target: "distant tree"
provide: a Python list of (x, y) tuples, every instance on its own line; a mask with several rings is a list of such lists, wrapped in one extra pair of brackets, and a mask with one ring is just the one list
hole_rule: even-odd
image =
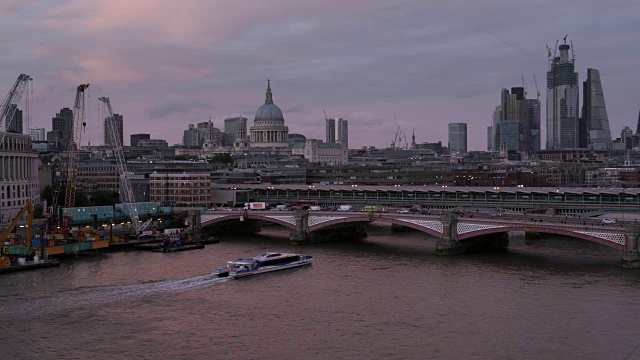
[(212, 163), (230, 164), (234, 162), (233, 161), (230, 154), (216, 154), (207, 162)]
[(48, 153), (41, 156), (41, 160), (43, 164), (47, 164), (51, 163), (54, 156), (54, 154), (52, 153)]
[(174, 157), (174, 160), (188, 160), (187, 156), (185, 155), (178, 155)]

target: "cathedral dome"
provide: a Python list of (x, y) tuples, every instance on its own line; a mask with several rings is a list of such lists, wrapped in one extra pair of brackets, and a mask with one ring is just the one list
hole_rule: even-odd
[(261, 105), (257, 111), (254, 120), (284, 120), (282, 111), (277, 105), (273, 103), (272, 94), (269, 80), (266, 95), (265, 104)]
[(288, 127), (285, 126), (285, 121), (281, 109), (273, 103), (270, 81), (268, 81), (265, 103), (258, 108), (254, 121), (254, 125), (250, 129), (250, 147), (261, 148), (288, 148)]
[(261, 105), (257, 111), (255, 116), (255, 120), (283, 120), (283, 114), (280, 108), (276, 104), (270, 103), (272, 104), (265, 104)]

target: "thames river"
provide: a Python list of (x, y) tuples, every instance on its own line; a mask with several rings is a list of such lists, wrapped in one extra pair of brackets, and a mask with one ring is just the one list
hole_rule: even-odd
[[(61, 267), (0, 276), (0, 359), (13, 359), (445, 359), (640, 359), (640, 271), (620, 269), (620, 252), (580, 240), (555, 237), (525, 241), (522, 236), (513, 235), (509, 251), (444, 257), (435, 256), (435, 240), (417, 232), (392, 233), (386, 228), (372, 228), (364, 241), (290, 246), (285, 229), (270, 227), (257, 236), (223, 237), (221, 243), (199, 250), (168, 254), (133, 251), (63, 260)], [(314, 255), (313, 266), (236, 280), (216, 279), (209, 275), (212, 269), (234, 259), (268, 251), (294, 251)]]

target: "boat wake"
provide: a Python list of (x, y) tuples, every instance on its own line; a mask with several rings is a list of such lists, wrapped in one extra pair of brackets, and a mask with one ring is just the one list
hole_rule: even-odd
[(156, 281), (119, 286), (107, 286), (87, 287), (61, 290), (56, 293), (47, 293), (40, 297), (31, 297), (27, 299), (5, 299), (4, 306), (0, 306), (0, 312), (9, 313), (27, 313), (31, 314), (43, 312), (48, 313), (75, 310), (80, 310), (110, 303), (134, 300), (157, 294), (181, 292), (185, 291), (205, 288), (228, 281), (230, 278), (219, 278), (214, 275), (210, 274), (178, 279), (173, 279)]

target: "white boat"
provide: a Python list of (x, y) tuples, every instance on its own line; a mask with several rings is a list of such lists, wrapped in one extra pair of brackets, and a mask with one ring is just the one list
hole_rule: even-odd
[(313, 259), (312, 256), (299, 254), (270, 252), (251, 258), (243, 259), (243, 258), (228, 262), (226, 267), (214, 269), (213, 273), (219, 277), (228, 277), (239, 278), (269, 272), (281, 270), (310, 265)]

